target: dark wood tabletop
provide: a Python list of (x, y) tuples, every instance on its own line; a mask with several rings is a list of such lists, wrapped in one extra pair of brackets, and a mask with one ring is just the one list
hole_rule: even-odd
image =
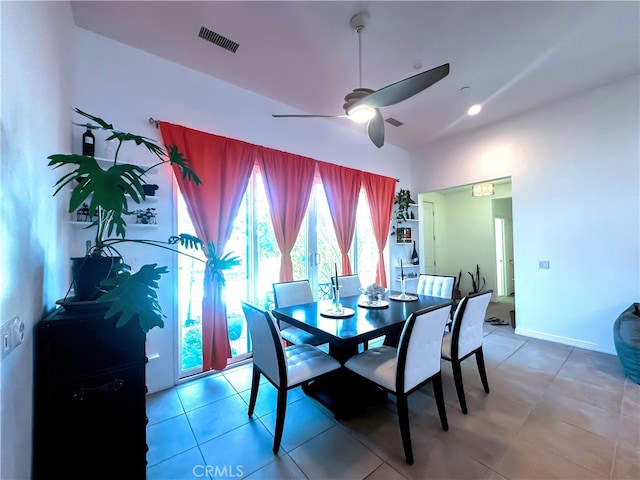
[(401, 292), (390, 291), (384, 294), (382, 298), (388, 305), (384, 308), (365, 308), (357, 305), (365, 300), (365, 296), (359, 295), (341, 298), (341, 306), (355, 310), (352, 316), (341, 318), (329, 318), (321, 314), (332, 309), (334, 305), (333, 300), (321, 300), (316, 302), (280, 308), (273, 311), (275, 317), (280, 320), (289, 323), (326, 340), (330, 347), (330, 353), (342, 362), (358, 351), (358, 345), (375, 338), (386, 335), (398, 335), (402, 328), (405, 321), (411, 313), (436, 305), (451, 303), (451, 299), (411, 294), (419, 298), (414, 301), (405, 301), (391, 300), (389, 295), (397, 295)]

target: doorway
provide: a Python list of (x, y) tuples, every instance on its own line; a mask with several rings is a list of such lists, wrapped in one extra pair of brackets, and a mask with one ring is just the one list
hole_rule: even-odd
[(495, 252), (496, 286), (496, 295), (498, 298), (503, 297), (513, 298), (515, 294), (514, 274), (513, 229), (512, 206), (512, 201), (511, 197), (492, 199), (492, 205), (494, 228)]

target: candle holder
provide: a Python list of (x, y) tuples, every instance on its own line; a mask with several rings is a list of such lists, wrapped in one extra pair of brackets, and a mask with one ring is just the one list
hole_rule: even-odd
[(334, 312), (337, 314), (342, 314), (343, 310), (340, 301), (340, 290), (341, 286), (339, 285), (335, 285), (333, 286), (334, 294)]
[(413, 300), (417, 298), (411, 295), (407, 295), (406, 292), (406, 280), (404, 276), (401, 276), (400, 281), (401, 290), (401, 294), (397, 296), (398, 301), (399, 300)]

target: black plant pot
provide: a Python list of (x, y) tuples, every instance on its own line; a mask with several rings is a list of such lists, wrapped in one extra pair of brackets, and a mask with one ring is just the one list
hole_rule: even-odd
[(142, 185), (145, 196), (155, 196), (155, 192), (159, 187), (158, 185), (152, 184), (144, 184)]
[(96, 299), (104, 293), (107, 289), (101, 286), (99, 282), (115, 275), (119, 267), (123, 262), (122, 257), (108, 257), (87, 256), (83, 257), (71, 257), (72, 280), (76, 301), (91, 301)]

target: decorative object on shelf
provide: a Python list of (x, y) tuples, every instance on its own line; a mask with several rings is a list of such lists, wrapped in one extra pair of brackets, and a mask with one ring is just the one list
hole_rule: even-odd
[(476, 265), (476, 269), (475, 276), (470, 272), (467, 272), (471, 278), (472, 282), (473, 289), (471, 293), (478, 293), (482, 291), (485, 286), (486, 282), (486, 281), (485, 277), (482, 277), (482, 284), (480, 284), (480, 272), (479, 265)]
[(406, 189), (401, 189), (396, 194), (394, 198), (394, 210), (393, 217), (395, 224), (390, 231), (392, 236), (397, 234), (398, 226), (404, 222), (410, 219), (410, 206), (416, 204), (411, 197), (410, 190)]
[(91, 126), (87, 123), (86, 125), (87, 129), (82, 136), (82, 155), (93, 157), (95, 154), (95, 137), (91, 131)]
[(411, 227), (400, 227), (396, 229), (396, 243), (401, 244), (408, 244), (412, 242), (412, 232)]
[(410, 211), (409, 216), (409, 217), (411, 220), (415, 220), (415, 216), (413, 211)]
[[(64, 154), (49, 155), (49, 166), (55, 169), (62, 167), (65, 172), (54, 185), (54, 196), (70, 187), (69, 212), (73, 212), (87, 202), (90, 216), (97, 218), (88, 228), (95, 229), (94, 241), (84, 257), (79, 257), (81, 265), (88, 265), (90, 259), (97, 259), (114, 267), (97, 283), (90, 284), (80, 275), (91, 269), (80, 268), (62, 302), (69, 301), (71, 287), (87, 283), (89, 290), (80, 296), (75, 292), (77, 301), (94, 301), (98, 304), (113, 302), (103, 318), (118, 318), (116, 326), (120, 327), (135, 317), (146, 334), (151, 328), (164, 326), (164, 315), (158, 301), (157, 289), (160, 278), (168, 269), (155, 263), (144, 265), (134, 274), (123, 258), (122, 262), (113, 260), (123, 257), (118, 250), (119, 244), (130, 242), (169, 250), (177, 254), (184, 254), (207, 264), (215, 274), (221, 276), (223, 270), (240, 264), (240, 259), (229, 254), (217, 256), (213, 243), (209, 241), (205, 260), (177, 250), (178, 244), (189, 249), (202, 249), (205, 241), (191, 235), (185, 234), (171, 236), (167, 241), (128, 238), (125, 217), (129, 212), (129, 202), (140, 204), (145, 198), (143, 187), (146, 175), (149, 171), (167, 163), (180, 170), (184, 178), (197, 184), (202, 182), (190, 167), (188, 161), (175, 145), (167, 145), (166, 150), (154, 140), (118, 130), (102, 119), (75, 108), (75, 112), (94, 123), (71, 123), (88, 128), (90, 134), (92, 130), (107, 131), (106, 141), (114, 140), (118, 142), (112, 165), (104, 170), (92, 155)], [(123, 142), (132, 142), (155, 155), (159, 161), (152, 166), (144, 168), (138, 165), (118, 162), (118, 154)]]
[(90, 222), (92, 219), (89, 208), (88, 204), (84, 203), (83, 203), (81, 207), (79, 207), (76, 211), (76, 220), (79, 222)]
[(110, 139), (112, 140), (105, 141), (104, 156), (105, 159), (112, 160), (115, 158), (116, 148), (117, 148), (116, 141), (115, 139)]
[(494, 195), (495, 191), (495, 187), (494, 183), (483, 183), (479, 184), (472, 185), (472, 197), (478, 197)]
[(157, 224), (157, 216), (155, 208), (148, 208), (145, 210), (137, 210), (133, 212), (136, 216), (136, 224), (146, 224), (153, 225)]
[(159, 187), (159, 186), (155, 184), (143, 184), (143, 189), (145, 196), (155, 196), (156, 189), (157, 191)]
[(419, 265), (419, 257), (417, 252), (416, 245), (415, 241), (413, 241), (413, 250), (410, 259), (410, 261), (412, 265)]

